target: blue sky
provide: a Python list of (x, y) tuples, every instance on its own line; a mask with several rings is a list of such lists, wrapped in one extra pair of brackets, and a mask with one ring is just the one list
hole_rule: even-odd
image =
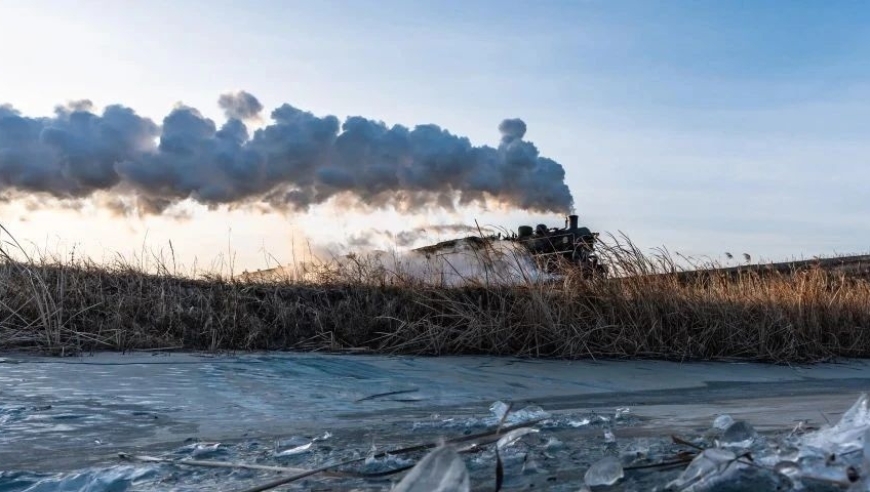
[[(868, 180), (870, 117), (870, 7), (865, 2), (561, 1), (522, 2), (298, 1), (152, 1), (134, 3), (0, 0), (0, 99), (30, 116), (49, 115), (56, 104), (87, 97), (100, 106), (119, 102), (159, 122), (180, 100), (221, 122), (217, 95), (240, 88), (257, 96), (268, 111), (286, 102), (319, 115), (359, 115), (393, 124), (435, 123), (478, 144), (497, 145), (499, 121), (516, 116), (528, 123), (527, 139), (545, 155), (563, 164), (581, 219), (598, 232), (625, 232), (644, 248), (667, 246), (670, 250), (719, 258), (726, 251), (770, 259), (870, 251)], [(455, 217), (444, 214), (354, 216), (326, 207), (301, 218), (204, 211), (183, 225), (167, 219), (127, 220), (65, 212), (34, 212), (13, 203), (3, 213), (4, 223), (30, 240), (88, 244), (91, 252), (171, 239), (191, 257), (210, 260), (230, 236), (245, 265), (259, 266), (262, 247), (286, 260), (285, 243), (307, 231), (309, 241), (337, 241), (361, 228), (388, 223), (396, 230), (436, 222), (494, 223), (512, 228), (525, 221), (523, 213), (467, 210)], [(338, 227), (321, 233), (316, 230), (328, 219)], [(533, 221), (561, 222), (558, 217), (536, 215)]]

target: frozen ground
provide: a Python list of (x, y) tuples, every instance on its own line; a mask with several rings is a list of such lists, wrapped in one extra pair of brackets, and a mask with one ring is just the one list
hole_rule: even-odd
[[(721, 414), (749, 422), (763, 436), (791, 436), (789, 442), (757, 439), (745, 444), (761, 462), (782, 446), (793, 445), (808, 430), (836, 423), (870, 385), (870, 363), (861, 361), (794, 367), (733, 363), (672, 363), (648, 361), (546, 361), (483, 357), (432, 358), (298, 354), (269, 354), (233, 356), (99, 354), (81, 358), (63, 359), (8, 355), (0, 361), (0, 491), (96, 490), (239, 490), (283, 476), (272, 471), (216, 469), (119, 460), (118, 452), (174, 459), (190, 458), (308, 469), (356, 457), (363, 461), (342, 469), (357, 475), (338, 477), (314, 476), (288, 487), (304, 490), (388, 490), (403, 474), (371, 476), (416, 462), (425, 452), (373, 459), (376, 452), (484, 432), (498, 423), (499, 401), (513, 403), (506, 423), (546, 416), (550, 417), (503, 451), (505, 489), (578, 490), (590, 465), (606, 455), (617, 456), (627, 466), (691, 457), (692, 447), (673, 443), (671, 435), (679, 435), (705, 447), (722, 437), (710, 425)], [(651, 490), (677, 480), (687, 463), (670, 468), (628, 468), (619, 483), (601, 490)], [(471, 474), (472, 490), (494, 490), (495, 455), (490, 445), (462, 456)], [(842, 432), (843, 467), (818, 469), (838, 479), (858, 453), (864, 434)], [(804, 490), (843, 490), (824, 482), (814, 482)], [(824, 448), (836, 440), (823, 434), (825, 441), (799, 442)], [(730, 490), (760, 490), (758, 481)]]

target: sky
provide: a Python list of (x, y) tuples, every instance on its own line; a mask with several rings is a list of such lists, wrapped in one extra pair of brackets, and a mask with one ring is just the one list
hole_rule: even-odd
[[(217, 101), (221, 94), (246, 90), (264, 106), (262, 121), (249, 123), (250, 131), (269, 125), (271, 111), (286, 103), (317, 116), (360, 116), (392, 126), (436, 125), (479, 146), (499, 147), (499, 122), (520, 117), (528, 127), (523, 141), (532, 142), (542, 156), (561, 164), (581, 222), (601, 234), (625, 234), (647, 252), (660, 247), (692, 257), (724, 260), (725, 251), (767, 261), (870, 251), (870, 202), (865, 191), (870, 181), (870, 7), (865, 2), (693, 1), (465, 1), (417, 2), (382, 0), (228, 2), (192, 0), (126, 3), (107, 1), (0, 0), (0, 100), (26, 117), (51, 117), (58, 105), (88, 98), (97, 109), (118, 103), (159, 125), (180, 104), (193, 107), (220, 127), (227, 119)], [(562, 215), (502, 206), (470, 206), (451, 211), (422, 206), (410, 212), (360, 210), (329, 202), (299, 212), (193, 207), (183, 219), (174, 214), (118, 217), (96, 203), (77, 210), (57, 206), (37, 193), (16, 193), (16, 199), (0, 204), (0, 222), (21, 241), (57, 255), (78, 254), (109, 261), (118, 255), (142, 258), (172, 251), (184, 265), (206, 268), (233, 260), (234, 269), (253, 269), (290, 261), (373, 228), (395, 232), (439, 224), (493, 225), (513, 230), (522, 223), (562, 225)]]

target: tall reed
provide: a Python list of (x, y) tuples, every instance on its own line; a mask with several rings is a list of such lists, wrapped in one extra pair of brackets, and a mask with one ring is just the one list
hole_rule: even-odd
[(444, 354), (487, 354), (563, 358), (741, 359), (778, 362), (815, 361), (839, 356), (870, 357), (870, 282), (820, 268), (785, 273), (749, 271), (736, 276), (713, 272), (688, 277), (680, 274), (685, 268), (665, 249), (646, 255), (626, 237), (611, 237), (602, 244), (601, 257), (612, 269), (610, 278), (586, 279), (575, 273), (557, 276), (540, 273), (524, 255), (510, 250), (485, 248), (426, 262), (396, 253), (331, 259), (302, 266), (270, 279), (213, 275), (183, 276), (162, 257), (151, 271), (121, 258), (99, 263), (82, 257), (31, 256), (3, 229), (6, 239), (0, 246), (0, 348), (66, 354), (84, 351), (177, 348), (192, 350), (366, 350), (383, 353)]

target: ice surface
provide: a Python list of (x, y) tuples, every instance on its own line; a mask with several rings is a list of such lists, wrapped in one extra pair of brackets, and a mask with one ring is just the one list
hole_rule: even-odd
[(591, 487), (603, 485), (611, 485), (623, 478), (624, 472), (622, 464), (618, 458), (611, 456), (607, 456), (592, 464), (585, 474), (584, 479), (586, 484)]
[(470, 480), (467, 468), (458, 453), (450, 447), (439, 447), (424, 457), (394, 488), (392, 492), (465, 492), (470, 491)]
[(622, 449), (621, 454), (622, 457), (628, 460), (633, 460), (645, 458), (650, 454), (650, 447), (649, 442), (647, 439), (638, 438), (634, 442), (630, 442)]
[(89, 469), (81, 472), (47, 477), (40, 477), (32, 474), (20, 473), (0, 472), (0, 482), (3, 486), (3, 490), (21, 490), (12, 487), (18, 485), (26, 488), (26, 492), (64, 492), (68, 491), (87, 492), (111, 492), (127, 490), (139, 483), (152, 478), (156, 475), (157, 466), (150, 465), (148, 466), (118, 466), (108, 469)]
[[(6, 367), (0, 373), (0, 469), (0, 489), (14, 492), (56, 490), (239, 490), (274, 479), (274, 473), (160, 464), (150, 478), (130, 479), (131, 475), (112, 478), (111, 474), (130, 462), (107, 461), (94, 470), (95, 457), (114, 457), (115, 451), (140, 452), (170, 460), (189, 459), (309, 468), (365, 456), (371, 445), (381, 451), (484, 432), (506, 416), (506, 424), (538, 417), (541, 437), (527, 435), (504, 449), (506, 482), (513, 491), (534, 483), (538, 490), (549, 490), (548, 475), (570, 471), (569, 483), (552, 484), (554, 491), (577, 492), (589, 465), (605, 452), (620, 457), (623, 465), (649, 465), (673, 459), (675, 453), (696, 452), (689, 447), (676, 445), (669, 439), (671, 430), (702, 447), (712, 446), (735, 421), (720, 414), (716, 432), (695, 435), (725, 408), (761, 429), (778, 429), (774, 435), (754, 440), (751, 449), (754, 463), (797, 484), (776, 491), (819, 490), (819, 478), (838, 483), (847, 480), (850, 465), (869, 477), (865, 456), (870, 419), (866, 400), (815, 433), (819, 413), (848, 410), (858, 395), (848, 396), (848, 402), (835, 405), (857, 382), (829, 392), (825, 384), (810, 376), (793, 385), (802, 400), (771, 384), (772, 394), (725, 387), (705, 390), (729, 400), (738, 392), (746, 405), (721, 405), (704, 395), (695, 405), (696, 396), (678, 389), (661, 400), (623, 397), (632, 391), (649, 388), (644, 383), (668, 386), (675, 377), (686, 386), (700, 378), (682, 366), (662, 377), (664, 363), (610, 382), (608, 362), (582, 372), (573, 366), (554, 371), (550, 362), (503, 362), (499, 359), (449, 359), (449, 371), (429, 359), (400, 358), (260, 357), (173, 362), (177, 357), (161, 357), (154, 363), (140, 358), (134, 367), (123, 359), (106, 368), (100, 360), (85, 360), (89, 365), (69, 365), (64, 361)], [(683, 472), (678, 467), (651, 471), (628, 472), (613, 489), (632, 491), (658, 490)], [(415, 385), (428, 400), (426, 404), (357, 400), (372, 387), (390, 388), (393, 381)], [(714, 472), (731, 491), (763, 490), (759, 468), (734, 462), (724, 473)], [(493, 442), (464, 457), (475, 486), (491, 486), (496, 448)], [(386, 472), (416, 463), (426, 451), (356, 462), (349, 471)], [(336, 490), (386, 490), (401, 474), (342, 480)], [(736, 381), (782, 379), (781, 368), (765, 366)], [(43, 467), (37, 456), (47, 448), (59, 464)], [(289, 490), (312, 490), (322, 476), (285, 488)], [(274, 455), (310, 444), (307, 452), (284, 459)], [(648, 406), (669, 403), (672, 395), (680, 408), (676, 413)], [(646, 447), (634, 446), (648, 428), (655, 436)], [(508, 407), (510, 401), (534, 401), (542, 407)], [(327, 444), (315, 443), (328, 427), (336, 434)], [(723, 491), (709, 479), (693, 490)], [(602, 432), (619, 433), (618, 443), (603, 443)], [(853, 484), (851, 491), (870, 491), (866, 482)], [(597, 396), (587, 401), (582, 395), (604, 391), (615, 396)], [(660, 434), (654, 429), (658, 416), (666, 420)], [(640, 433), (624, 429), (637, 424), (643, 427)], [(806, 427), (793, 426), (800, 418), (807, 422)], [(539, 468), (548, 474), (531, 475)]]

